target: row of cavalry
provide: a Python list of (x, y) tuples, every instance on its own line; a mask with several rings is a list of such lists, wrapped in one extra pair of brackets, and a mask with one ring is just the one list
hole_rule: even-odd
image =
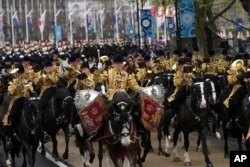
[[(102, 85), (97, 85), (95, 90), (79, 90), (73, 98), (65, 83), (63, 78), (59, 79), (57, 86), (49, 88), (45, 91), (53, 93), (53, 97), (50, 99), (46, 108), (42, 113), (39, 107), (40, 102), (40, 98), (34, 94), (33, 97), (22, 97), (16, 102), (15, 107), (10, 117), (11, 118), (13, 133), (11, 139), (13, 144), (13, 148), (6, 148), (5, 134), (0, 124), (0, 135), (6, 158), (6, 166), (15, 166), (15, 156), (19, 156), (22, 152), (24, 157), (23, 166), (34, 166), (35, 162), (36, 152), (39, 146), (39, 141), (41, 144), (41, 155), (46, 156), (43, 137), (44, 130), (50, 135), (53, 145), (53, 149), (52, 154), (55, 160), (60, 160), (57, 148), (58, 143), (56, 137), (58, 130), (62, 129), (65, 135), (65, 150), (62, 157), (67, 160), (69, 153), (70, 128), (73, 118), (78, 118), (77, 128), (74, 132), (81, 156), (85, 157), (84, 166), (92, 166), (95, 156), (95, 152), (93, 148), (93, 143), (98, 142), (99, 147), (98, 152), (99, 166), (102, 167), (103, 151), (106, 150), (114, 165), (118, 167), (122, 166), (126, 156), (131, 166), (135, 167), (137, 164), (142, 167), (152, 146), (150, 140), (151, 132), (157, 131), (157, 136), (159, 143), (159, 154), (170, 156), (169, 148), (170, 146), (170, 140), (173, 140), (173, 155), (175, 161), (180, 161), (177, 149), (177, 142), (179, 134), (182, 132), (184, 137), (184, 165), (191, 165), (191, 161), (188, 154), (189, 142), (189, 133), (195, 130), (199, 131), (197, 142), (202, 144), (205, 161), (207, 167), (212, 167), (213, 165), (209, 158), (206, 138), (208, 130), (219, 136), (218, 130), (222, 124), (224, 142), (225, 140), (224, 153), (225, 158), (229, 157), (228, 138), (230, 134), (237, 139), (239, 150), (242, 150), (242, 137), (247, 137), (248, 130), (250, 122), (250, 84), (246, 83), (243, 85), (246, 89), (245, 96), (240, 105), (236, 108), (238, 121), (233, 123), (231, 128), (227, 127), (230, 113), (223, 107), (222, 100), (225, 94), (230, 87), (227, 82), (227, 73), (221, 73), (217, 75), (206, 75), (194, 81), (192, 85), (185, 86), (189, 93), (182, 104), (174, 125), (174, 132), (171, 136), (169, 129), (174, 114), (165, 101), (167, 94), (174, 91), (173, 80), (173, 71), (166, 71), (154, 77), (154, 82), (141, 90), (130, 94), (117, 90), (111, 101), (107, 105), (101, 91)], [(2, 94), (1, 111), (7, 111), (6, 104), (11, 100), (6, 91)], [(7, 91), (8, 83), (12, 76), (2, 75), (1, 80)], [(167, 148), (162, 148), (161, 141), (164, 136)], [(250, 149), (248, 138), (245, 143), (247, 151)], [(148, 108), (156, 106), (153, 110), (146, 109), (148, 104)], [(155, 114), (145, 113), (151, 111)], [(156, 111), (158, 106), (159, 111)]]

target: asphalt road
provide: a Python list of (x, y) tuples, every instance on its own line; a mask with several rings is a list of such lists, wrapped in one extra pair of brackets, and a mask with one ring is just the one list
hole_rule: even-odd
[[(153, 133), (151, 138), (154, 151), (153, 153), (149, 153), (145, 163), (144, 162), (144, 167), (179, 167), (184, 165), (183, 160), (184, 160), (183, 156), (184, 152), (181, 148), (181, 144), (179, 142), (179, 154), (182, 162), (173, 162), (173, 156), (168, 157), (168, 158), (162, 155), (160, 157), (158, 154), (158, 144), (156, 136), (156, 133)], [(210, 154), (210, 158), (215, 167), (229, 167), (229, 159), (225, 159), (223, 150), (224, 146), (224, 139), (218, 140), (212, 136), (208, 136), (208, 146)], [(197, 133), (193, 132), (190, 136), (190, 147), (189, 152), (190, 158), (192, 162), (192, 167), (200, 167), (205, 166), (204, 158), (202, 152), (196, 150), (196, 145)], [(71, 165), (70, 166), (78, 167), (82, 167), (82, 159), (79, 153), (79, 151), (74, 142), (74, 137), (71, 137), (70, 141), (69, 154), (69, 158), (66, 163)], [(54, 161), (48, 153), (45, 159), (38, 153), (36, 156), (36, 160), (35, 167), (50, 167), (61, 166), (65, 167), (69, 166), (64, 163), (58, 162), (61, 163), (57, 165), (51, 161)], [(64, 140), (63, 133), (60, 132), (57, 137), (58, 139), (58, 148), (59, 156), (63, 155), (64, 145)], [(230, 138), (229, 142), (229, 146), (230, 150), (237, 150), (236, 140)], [(2, 146), (0, 146), (0, 167), (2, 167), (4, 163), (4, 156)], [(44, 146), (48, 149), (48, 152), (51, 152), (52, 145), (53, 144), (49, 143)], [(104, 155), (103, 164), (104, 167), (108, 167), (106, 155)], [(18, 158), (16, 162), (17, 162), (17, 167), (22, 165), (22, 158)], [(94, 161), (93, 167), (98, 167), (98, 162), (97, 155), (96, 153), (96, 158)], [(97, 145), (98, 144), (94, 143), (94, 148), (97, 153)], [(163, 147), (164, 145), (164, 141), (162, 141)]]
[[(57, 167), (59, 166), (55, 164), (47, 158), (42, 157), (37, 151), (36, 158), (35, 166), (38, 167)], [(4, 167), (5, 165), (5, 155), (3, 150), (3, 146), (1, 143), (0, 148), (0, 167)], [(23, 158), (22, 156), (20, 157), (15, 159), (16, 165), (16, 167), (21, 167), (23, 162)]]

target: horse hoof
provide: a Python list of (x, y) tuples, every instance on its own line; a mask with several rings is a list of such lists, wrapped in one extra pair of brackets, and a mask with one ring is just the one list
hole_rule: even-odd
[(229, 158), (229, 154), (227, 152), (225, 155), (224, 153), (224, 158)]
[(46, 152), (45, 151), (41, 151), (41, 156), (44, 157), (46, 156)]
[(55, 161), (59, 161), (59, 157), (55, 157)]
[(164, 156), (169, 157), (170, 157), (170, 153), (169, 153), (165, 151), (163, 153)]
[(160, 151), (159, 150), (158, 155), (162, 155), (162, 152)]
[(65, 152), (62, 157), (64, 158), (62, 159), (68, 159), (68, 153)]
[(213, 167), (213, 165), (214, 164), (210, 163), (205, 166), (207, 167)]
[(181, 161), (180, 157), (174, 157), (174, 162), (181, 162)]
[(192, 163), (190, 162), (184, 162), (184, 166), (192, 166)]
[(142, 163), (145, 162), (145, 158), (141, 158), (141, 161)]

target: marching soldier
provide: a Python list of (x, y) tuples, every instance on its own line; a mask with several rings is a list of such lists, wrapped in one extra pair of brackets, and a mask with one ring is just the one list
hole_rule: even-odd
[(24, 67), (20, 64), (17, 69), (14, 69), (17, 71), (15, 79), (9, 82), (8, 91), (8, 93), (11, 97), (11, 101), (10, 101), (8, 109), (3, 119), (3, 125), (6, 132), (6, 145), (8, 149), (11, 149), (12, 145), (11, 140), (12, 130), (11, 126), (11, 122), (9, 118), (10, 115), (13, 110), (19, 107), (20, 103), (19, 104), (20, 98), (23, 98), (29, 96), (29, 93), (33, 93), (34, 91), (32, 84), (33, 83), (29, 83), (28, 80), (25, 79), (25, 74)]

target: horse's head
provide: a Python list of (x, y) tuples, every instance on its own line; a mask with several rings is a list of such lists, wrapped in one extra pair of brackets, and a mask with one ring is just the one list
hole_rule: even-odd
[(224, 89), (225, 90), (228, 85), (227, 77), (226, 73), (219, 73), (218, 76), (218, 84), (221, 90), (222, 93)]
[(194, 101), (199, 109), (203, 109), (207, 108), (207, 102), (209, 98), (208, 99), (209, 95), (208, 90), (205, 84), (206, 83), (202, 81), (200, 82), (195, 82), (193, 85), (191, 94), (192, 94)]
[(163, 75), (162, 77), (164, 89), (165, 88), (168, 90), (166, 91), (170, 91), (174, 88), (173, 81), (173, 76), (174, 76), (172, 71), (166, 71)]
[(110, 113), (109, 118), (109, 130), (112, 136), (114, 137), (121, 142), (122, 145), (127, 146), (131, 143), (131, 138), (130, 138), (133, 131), (134, 126), (132, 120), (132, 104), (131, 100), (128, 95), (124, 92), (117, 92), (114, 96), (112, 101), (111, 102), (112, 107), (110, 107), (108, 112)]
[(65, 88), (58, 88), (55, 94), (54, 99), (53, 105), (54, 105), (53, 111), (55, 115), (58, 124), (59, 123), (66, 123), (66, 124), (70, 122), (71, 120), (71, 116), (75, 108), (74, 100), (69, 91)]
[(26, 111), (24, 111), (26, 114), (27, 119), (28, 117), (27, 121), (28, 119), (31, 125), (32, 123), (32, 126), (36, 126), (40, 124), (41, 118), (41, 114), (39, 106), (40, 102), (40, 98), (37, 96), (32, 96), (34, 97), (29, 97), (27, 100), (26, 107)]
[(209, 104), (214, 105), (217, 103), (217, 97), (218, 99), (217, 94), (215, 84), (212, 80), (208, 79), (206, 79), (204, 85), (205, 83), (205, 88), (207, 89), (208, 95), (208, 100)]

